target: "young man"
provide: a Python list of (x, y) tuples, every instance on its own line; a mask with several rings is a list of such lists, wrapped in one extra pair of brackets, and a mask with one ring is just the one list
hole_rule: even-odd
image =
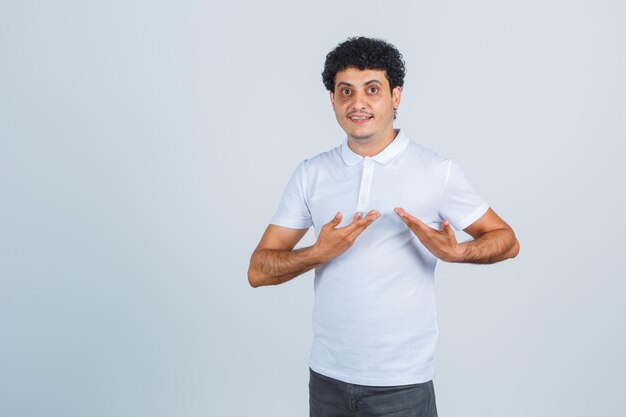
[[(358, 37), (343, 42), (327, 55), (322, 75), (337, 121), (348, 136), (340, 146), (301, 162), (290, 179), (278, 208), (251, 258), (248, 277), (252, 287), (281, 284), (315, 267), (314, 339), (310, 358), (310, 416), (437, 416), (433, 379), (435, 372), (435, 347), (438, 334), (434, 293), (434, 273), (436, 262), (493, 263), (517, 256), (519, 244), (513, 231), (473, 189), (456, 162), (410, 140), (402, 130), (392, 127), (400, 103), (405, 69), (401, 55), (395, 47), (381, 40)], [(316, 242), (311, 246), (293, 250), (311, 225), (315, 228)], [(467, 232), (474, 240), (460, 243), (456, 240), (453, 228)], [(344, 213), (355, 213), (351, 219), (342, 217)]]

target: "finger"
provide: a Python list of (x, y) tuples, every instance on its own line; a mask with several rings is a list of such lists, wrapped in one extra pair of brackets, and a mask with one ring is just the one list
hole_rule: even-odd
[(378, 212), (375, 210), (370, 210), (364, 217), (362, 212), (357, 212), (353, 221), (353, 223), (358, 220), (362, 218), (365, 218), (372, 215), (376, 214)]
[(367, 219), (373, 215), (377, 214), (376, 210), (370, 210), (372, 211), (368, 212), (366, 216), (362, 216), (362, 212), (357, 212), (353, 218), (353, 220), (350, 224), (343, 227), (346, 231), (349, 231), (368, 221)]
[(328, 223), (326, 224), (332, 229), (333, 229), (341, 222), (342, 218), (342, 213), (339, 211), (338, 211), (333, 219)]
[(382, 215), (380, 213), (375, 212), (375, 213), (370, 214), (355, 224), (357, 226), (348, 234), (348, 238), (352, 239), (356, 239), (363, 231), (377, 219)]
[(427, 225), (420, 220), (404, 210), (404, 209), (399, 207), (395, 209), (395, 210), (401, 218), (409, 227), (413, 225), (421, 230), (423, 230), (428, 227)]
[(442, 224), (442, 229), (450, 238), (455, 240), (456, 239), (454, 231), (452, 229), (448, 220), (444, 220), (444, 221)]
[(347, 225), (340, 228), (337, 228), (337, 230), (349, 230), (355, 227), (355, 226), (362, 217), (362, 213), (360, 212), (356, 212), (355, 215), (354, 215), (351, 223)]
[(357, 229), (366, 225), (370, 223), (377, 218), (380, 217), (381, 214), (375, 210), (371, 210), (371, 211), (367, 213), (363, 218), (357, 219), (352, 223), (346, 227), (347, 230), (356, 229)]

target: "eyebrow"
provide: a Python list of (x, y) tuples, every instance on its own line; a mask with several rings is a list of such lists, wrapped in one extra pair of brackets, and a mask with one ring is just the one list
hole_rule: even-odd
[[(364, 83), (363, 85), (366, 85), (374, 83), (381, 85), (383, 84), (379, 81), (375, 79), (373, 79)], [(343, 81), (339, 83), (338, 82), (337, 87), (345, 85), (346, 86), (353, 87), (353, 85), (349, 83)]]

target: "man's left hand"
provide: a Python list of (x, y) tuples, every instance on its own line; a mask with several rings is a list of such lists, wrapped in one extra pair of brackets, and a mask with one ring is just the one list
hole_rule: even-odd
[(462, 246), (457, 242), (455, 234), (450, 225), (447, 219), (442, 224), (442, 230), (438, 230), (430, 227), (420, 220), (407, 212), (403, 208), (397, 207), (395, 211), (409, 228), (418, 238), (423, 245), (436, 257), (447, 262), (458, 262), (462, 257)]

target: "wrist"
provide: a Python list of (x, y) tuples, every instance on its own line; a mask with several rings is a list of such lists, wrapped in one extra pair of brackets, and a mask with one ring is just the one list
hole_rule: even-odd
[(321, 252), (317, 242), (309, 247), (309, 253), (311, 261), (311, 262), (317, 265), (324, 263), (327, 261), (326, 259)]
[(466, 258), (467, 248), (467, 243), (469, 242), (465, 242), (456, 245), (452, 259), (450, 262), (459, 263), (463, 263)]

